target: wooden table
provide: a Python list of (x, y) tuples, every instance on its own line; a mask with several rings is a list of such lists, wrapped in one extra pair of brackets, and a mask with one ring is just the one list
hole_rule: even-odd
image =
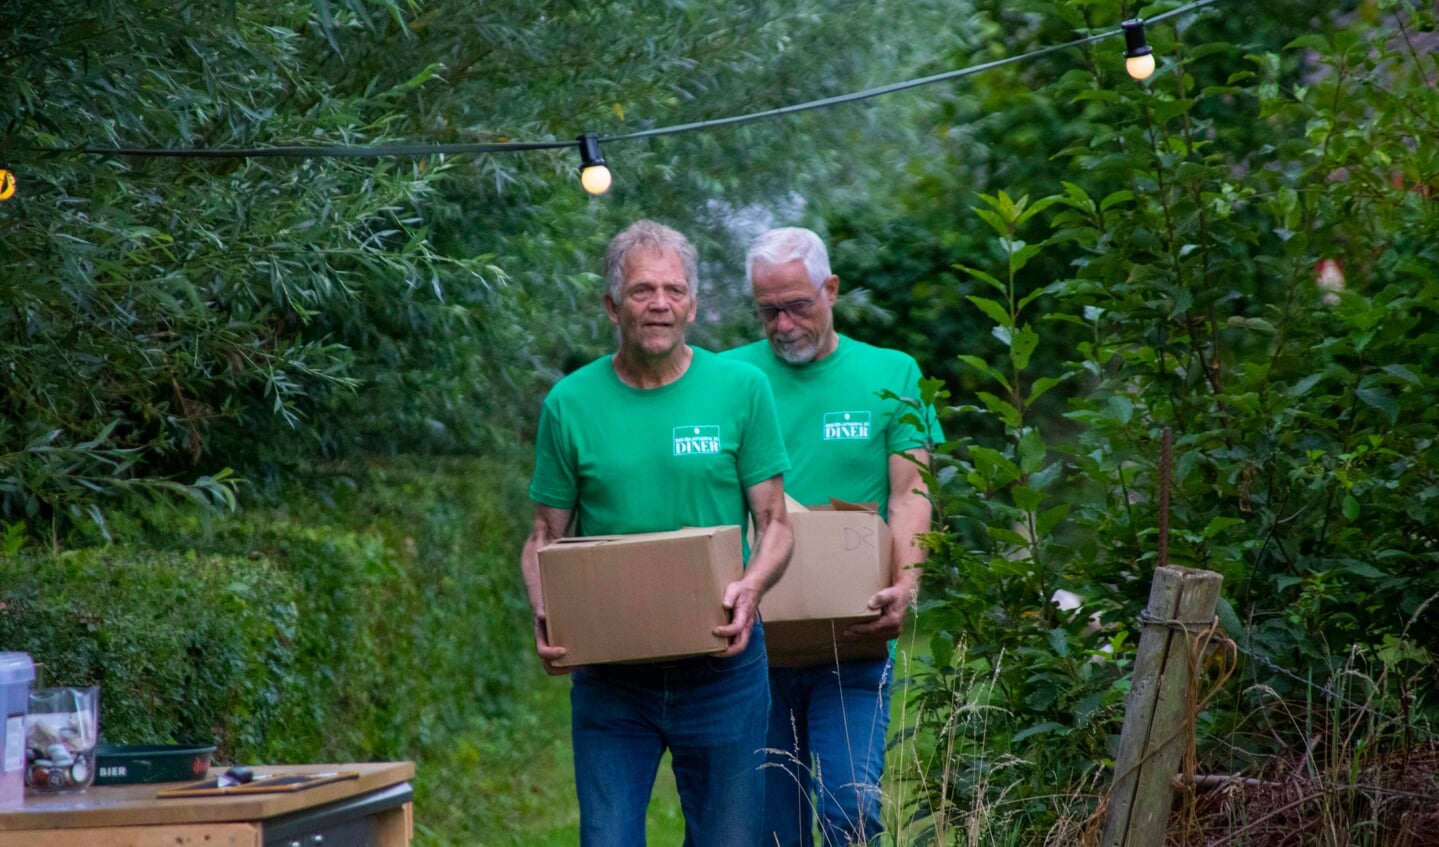
[[(85, 793), (26, 794), (23, 808), (0, 812), (0, 847), (269, 847), (277, 844), (283, 847), (341, 847), (347, 839), (323, 838), (308, 822), (329, 816), (332, 821), (362, 815), (366, 835), (348, 839), (365, 847), (408, 847), (414, 828), (408, 781), (415, 775), (413, 762), (254, 766), (255, 774), (356, 772), (359, 776), (288, 793), (266, 793), (214, 797), (156, 798), (156, 791), (184, 783), (107, 786), (91, 786)], [(209, 778), (219, 777), (225, 768), (211, 768)], [(365, 805), (389, 807), (366, 811)]]

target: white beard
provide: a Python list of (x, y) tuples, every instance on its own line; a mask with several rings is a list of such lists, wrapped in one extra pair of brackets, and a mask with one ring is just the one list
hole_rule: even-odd
[(772, 341), (771, 346), (779, 358), (792, 365), (803, 365), (813, 362), (818, 351), (818, 345), (801, 338), (791, 342), (780, 340)]

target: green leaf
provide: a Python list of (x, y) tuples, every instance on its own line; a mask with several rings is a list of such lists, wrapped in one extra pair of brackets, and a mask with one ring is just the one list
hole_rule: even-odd
[(1005, 218), (993, 211), (982, 209), (975, 209), (976, 214), (989, 225), (992, 230), (997, 234), (1004, 237), (1010, 233), (1010, 228)]
[(1238, 316), (1230, 316), (1227, 320), (1228, 326), (1238, 327), (1252, 330), (1267, 335), (1274, 335), (1276, 330), (1272, 323), (1261, 318), (1253, 318)]
[(1155, 121), (1159, 123), (1165, 123), (1189, 112), (1195, 104), (1194, 98), (1185, 98), (1181, 99), (1153, 101), (1153, 112)]
[(1134, 412), (1134, 404), (1129, 398), (1122, 395), (1113, 395), (1106, 400), (1106, 408), (1103, 417), (1121, 424), (1128, 424), (1132, 420)]
[(1037, 348), (1040, 340), (1039, 335), (1026, 325), (1020, 328), (1014, 332), (1011, 343), (1011, 356), (1016, 368), (1022, 370), (1028, 367), (1031, 356)]
[(1368, 579), (1378, 580), (1387, 578), (1391, 575), (1365, 562), (1351, 560), (1344, 562), (1342, 567), (1346, 571)]
[(1036, 215), (1050, 207), (1061, 200), (1061, 196), (1052, 195), (1040, 199), (1027, 206), (1017, 217), (1015, 222), (1017, 227), (1023, 224)]
[(1002, 293), (1007, 291), (1006, 286), (990, 274), (977, 269), (962, 265), (954, 265), (955, 268), (989, 285)]
[(1010, 492), (1016, 506), (1020, 509), (1027, 512), (1033, 512), (1038, 509), (1043, 497), (1042, 493), (1023, 485), (1016, 484), (1010, 488)]
[(1390, 423), (1397, 422), (1399, 414), (1399, 407), (1397, 401), (1388, 392), (1381, 388), (1359, 388), (1355, 390), (1355, 396), (1363, 403), (1381, 412)]
[(1060, 504), (1044, 511), (1037, 517), (1036, 530), (1040, 536), (1047, 536), (1052, 533), (1055, 527), (1069, 516), (1071, 509), (1071, 504)]
[(972, 444), (968, 449), (968, 453), (976, 468), (987, 479), (1003, 484), (1019, 477), (1018, 468), (1002, 453), (994, 449)]
[(1024, 246), (1021, 241), (1014, 243), (1022, 245), (1009, 254), (1009, 270), (1011, 275), (1018, 274), (1028, 263), (1031, 259), (1042, 251), (1044, 245), (1033, 244)]
[(961, 353), (957, 358), (1001, 385), (1007, 391), (1012, 389), (1004, 375), (994, 368), (986, 361), (979, 357)]
[(1043, 377), (1034, 381), (1030, 388), (1030, 391), (1025, 400), (1026, 405), (1032, 405), (1037, 399), (1062, 382), (1068, 375), (1057, 377)]
[(976, 395), (991, 413), (999, 417), (1006, 425), (1017, 428), (1020, 424), (1020, 417), (1017, 409), (1010, 403), (988, 392), (976, 392)]
[(1311, 49), (1326, 55), (1331, 52), (1330, 43), (1326, 37), (1317, 33), (1308, 33), (1295, 38), (1284, 45), (1284, 49), (1288, 50)]
[(1326, 374), (1321, 372), (1307, 375), (1290, 387), (1287, 393), (1291, 398), (1296, 399), (1301, 398), (1308, 394), (1315, 386), (1325, 378)]
[(1219, 516), (1210, 520), (1201, 534), (1202, 538), (1207, 540), (1213, 538), (1225, 530), (1233, 526), (1245, 525), (1248, 522), (1240, 518)]
[(1051, 283), (1050, 285), (1034, 289), (1020, 299), (1016, 308), (1016, 312), (1022, 311), (1031, 303), (1044, 295), (1063, 291), (1065, 287), (1064, 283)]
[(1051, 652), (1056, 656), (1063, 658), (1068, 657), (1071, 653), (1068, 633), (1062, 628), (1055, 627), (1049, 630), (1047, 634)]
[(1062, 724), (1051, 721), (1046, 721), (1022, 729), (1014, 735), (1012, 741), (1016, 743), (1038, 735), (1054, 733), (1067, 734), (1066, 727)]
[(974, 295), (970, 295), (965, 298), (976, 306), (998, 325), (1008, 328), (1013, 327), (1013, 320), (1004, 306), (996, 301)]
[(955, 647), (954, 638), (947, 633), (941, 632), (931, 636), (929, 640), (930, 655), (939, 667), (947, 667), (952, 666)]
[(1221, 595), (1216, 602), (1216, 613), (1225, 632), (1231, 639), (1238, 639), (1246, 631), (1230, 602)]
[(1028, 546), (1029, 541), (1024, 535), (1007, 527), (989, 525), (985, 527), (986, 534), (992, 539), (998, 542), (1022, 549)]
[(1047, 454), (1046, 444), (1037, 429), (1030, 427), (1025, 430), (1018, 443), (1021, 471), (1026, 474), (1033, 473), (1044, 467)]
[(944, 380), (933, 376), (921, 377), (919, 384), (921, 401), (925, 406), (937, 407), (950, 397)]
[(1096, 207), (1086, 190), (1081, 186), (1073, 182), (1061, 180), (1064, 191), (1061, 202), (1070, 207), (1079, 211), (1092, 214)]
[(1132, 202), (1135, 195), (1133, 191), (1128, 189), (1124, 189), (1111, 193), (1104, 198), (1100, 205), (1101, 211), (1107, 211), (1120, 204)]
[(1420, 377), (1414, 373), (1411, 369), (1404, 365), (1400, 364), (1390, 364), (1382, 367), (1381, 370), (1394, 376), (1411, 385), (1421, 385), (1422, 381)]

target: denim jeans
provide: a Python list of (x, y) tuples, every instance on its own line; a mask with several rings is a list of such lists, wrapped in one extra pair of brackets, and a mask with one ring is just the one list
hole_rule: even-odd
[(766, 656), (762, 628), (756, 624), (745, 652), (730, 658), (700, 657), (657, 663), (587, 666), (574, 672), (571, 687), (572, 730), (582, 847), (640, 847), (645, 844), (646, 810), (663, 752), (669, 749), (685, 822), (685, 847), (755, 847), (760, 844), (764, 781), (761, 769), (769, 703)]
[(782, 847), (813, 847), (816, 809), (823, 847), (878, 844), (882, 827), (880, 787), (889, 714), (890, 660), (880, 659), (807, 667), (770, 669), (772, 704), (768, 740), (764, 844)]

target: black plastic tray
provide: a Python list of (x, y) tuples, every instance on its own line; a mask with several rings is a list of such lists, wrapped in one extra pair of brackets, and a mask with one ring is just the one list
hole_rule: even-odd
[(124, 745), (100, 744), (95, 751), (97, 769), (94, 785), (148, 784), (152, 783), (190, 781), (202, 778), (207, 774), (215, 747), (195, 745)]

